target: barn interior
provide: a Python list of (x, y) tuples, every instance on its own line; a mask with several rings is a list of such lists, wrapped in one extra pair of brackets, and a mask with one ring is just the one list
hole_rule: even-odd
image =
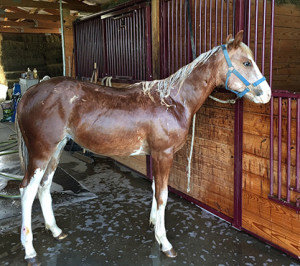
[[(166, 213), (166, 226), (168, 235), (180, 255), (175, 259), (168, 259), (161, 253), (148, 221), (151, 205), (151, 158), (147, 156), (119, 157), (108, 158), (87, 153), (72, 143), (66, 147), (56, 173), (52, 190), (55, 211), (58, 222), (68, 234), (68, 239), (56, 243), (45, 230), (38, 200), (34, 204), (33, 221), (35, 243), (42, 265), (122, 265), (126, 264), (137, 265), (213, 265), (298, 265), (300, 254), (299, 210), (297, 189), (292, 191), (291, 202), (287, 202), (285, 188), (288, 183), (297, 184), (299, 177), (299, 105), (299, 89), (300, 47), (299, 43), (300, 7), (298, 1), (288, 0), (257, 1), (245, 0), (221, 1), (191, 0), (194, 37), (197, 55), (225, 41), (226, 33), (236, 33), (237, 7), (242, 6), (247, 34), (247, 42), (253, 51), (257, 63), (271, 85), (274, 97), (271, 104), (257, 107), (246, 101), (241, 105), (220, 104), (208, 99), (197, 114), (194, 152), (192, 166), (192, 189), (188, 193), (186, 175), (187, 159), (191, 143), (191, 133), (186, 144), (176, 155), (170, 178), (170, 196)], [(0, 172), (18, 176), (22, 174), (16, 149), (13, 111), (16, 91), (20, 88), (22, 93), (45, 77), (68, 76), (101, 84), (102, 79), (111, 80), (114, 87), (123, 87), (138, 81), (165, 78), (192, 59), (185, 1), (142, 1), (68, 0), (58, 1), (2, 0), (0, 4), (0, 85), (3, 90), (2, 121), (0, 125), (1, 165)], [(19, 241), (20, 217), (19, 181), (3, 178), (1, 180), (0, 217), (1, 231), (0, 258), (4, 265), (25, 265), (23, 250)], [(236, 199), (236, 148), (241, 144), (240, 171), (240, 203)], [(239, 113), (243, 114), (241, 134), (243, 143), (236, 143), (236, 120)], [(279, 182), (278, 165), (282, 165), (282, 186), (271, 195), (270, 185), (277, 189)], [(226, 99), (231, 98), (230, 94), (219, 88), (213, 95)], [(123, 32), (130, 31), (133, 20), (137, 25), (136, 39)], [(133, 62), (125, 53), (133, 42)], [(228, 14), (228, 26), (221, 24), (223, 14)], [(134, 65), (139, 71), (126, 72), (127, 65)], [(281, 132), (277, 124), (280, 118), (283, 122)], [(281, 199), (277, 200), (279, 189), (283, 191)], [(108, 31), (114, 27), (119, 31), (114, 34)], [(240, 204), (240, 214), (236, 212), (236, 204)], [(111, 41), (118, 41), (116, 46), (111, 45)], [(120, 47), (119, 53), (109, 47), (115, 48)], [(290, 109), (290, 132), (287, 128), (289, 122)], [(224, 9), (218, 13), (224, 3)]]

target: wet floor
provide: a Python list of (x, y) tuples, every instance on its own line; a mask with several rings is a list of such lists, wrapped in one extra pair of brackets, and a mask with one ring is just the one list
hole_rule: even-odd
[[(96, 194), (97, 198), (67, 204), (55, 208), (57, 223), (69, 236), (61, 242), (56, 241), (45, 231), (41, 212), (35, 212), (33, 217), (34, 245), (42, 265), (73, 265), (207, 265), (300, 265), (298, 261), (244, 233), (235, 230), (227, 223), (175, 195), (170, 193), (166, 213), (166, 225), (168, 237), (179, 255), (174, 259), (166, 258), (160, 251), (153, 232), (149, 226), (149, 217), (152, 197), (151, 186), (150, 182), (139, 175), (106, 158), (96, 158), (94, 164), (87, 164), (73, 158), (65, 152), (60, 167), (72, 175), (91, 192)], [(21, 217), (19, 216), (0, 221), (0, 265), (27, 265), (23, 259), (25, 250), (21, 247), (19, 233)]]

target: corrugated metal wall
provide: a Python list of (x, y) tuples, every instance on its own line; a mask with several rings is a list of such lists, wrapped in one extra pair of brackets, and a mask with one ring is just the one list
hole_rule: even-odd
[(97, 62), (100, 77), (111, 76), (115, 79), (120, 80), (127, 80), (134, 81), (151, 79), (152, 75), (151, 42), (151, 28), (150, 5), (146, 2), (123, 9), (100, 15), (94, 18), (79, 22), (75, 24), (75, 32), (76, 74), (79, 77), (91, 77), (93, 69), (93, 63)]
[(106, 75), (116, 78), (121, 77), (133, 80), (146, 80), (146, 55), (147, 57), (146, 49), (145, 22), (146, 24), (145, 12), (145, 8), (134, 10), (126, 14), (119, 16), (118, 15), (107, 18), (104, 21), (106, 36), (107, 71)]
[(103, 49), (102, 30), (102, 26), (101, 19), (98, 17), (92, 19), (84, 21), (79, 22), (74, 24), (75, 51), (76, 73), (76, 77), (82, 78), (91, 77), (93, 72), (94, 62), (98, 63), (97, 64), (99, 74), (102, 75), (104, 70)]

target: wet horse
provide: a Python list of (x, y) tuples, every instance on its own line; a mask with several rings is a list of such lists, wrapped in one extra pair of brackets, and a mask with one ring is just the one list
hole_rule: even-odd
[(168, 178), (174, 154), (183, 146), (186, 140), (193, 115), (197, 112), (206, 99), (216, 86), (223, 86), (235, 93), (239, 97), (244, 97), (255, 103), (267, 103), (271, 96), (271, 90), (255, 63), (250, 49), (242, 42), (243, 32), (239, 32), (233, 40), (229, 35), (226, 44), (215, 48), (199, 57), (166, 79), (134, 84), (125, 89), (110, 88), (63, 77), (54, 78), (30, 88), (23, 96), (18, 106), (16, 123), (19, 139), (20, 157), (25, 170), (25, 174), (20, 186), (22, 209), (21, 241), (25, 249), (25, 259), (32, 265), (38, 265), (37, 255), (33, 245), (33, 237), (31, 223), (31, 211), (34, 198), (38, 194), (45, 222), (45, 227), (50, 230), (55, 238), (62, 239), (66, 236), (57, 225), (53, 214), (50, 191), (50, 187), (55, 170), (58, 164), (61, 152), (68, 139), (72, 139), (86, 149), (98, 154), (127, 156), (134, 155), (151, 154), (153, 162), (153, 199), (149, 222), (154, 225), (155, 237), (164, 253), (170, 257), (175, 257), (176, 253), (166, 235), (164, 216), (168, 195)]

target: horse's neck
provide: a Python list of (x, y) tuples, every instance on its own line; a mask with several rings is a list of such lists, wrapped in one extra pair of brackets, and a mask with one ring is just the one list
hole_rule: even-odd
[(180, 82), (177, 89), (173, 90), (171, 97), (178, 103), (182, 104), (185, 108), (190, 117), (197, 112), (207, 98), (211, 93), (215, 87), (220, 85), (218, 74), (218, 69), (220, 66), (220, 50), (217, 50), (213, 55), (208, 58), (205, 62), (201, 63), (193, 70), (180, 87)]

